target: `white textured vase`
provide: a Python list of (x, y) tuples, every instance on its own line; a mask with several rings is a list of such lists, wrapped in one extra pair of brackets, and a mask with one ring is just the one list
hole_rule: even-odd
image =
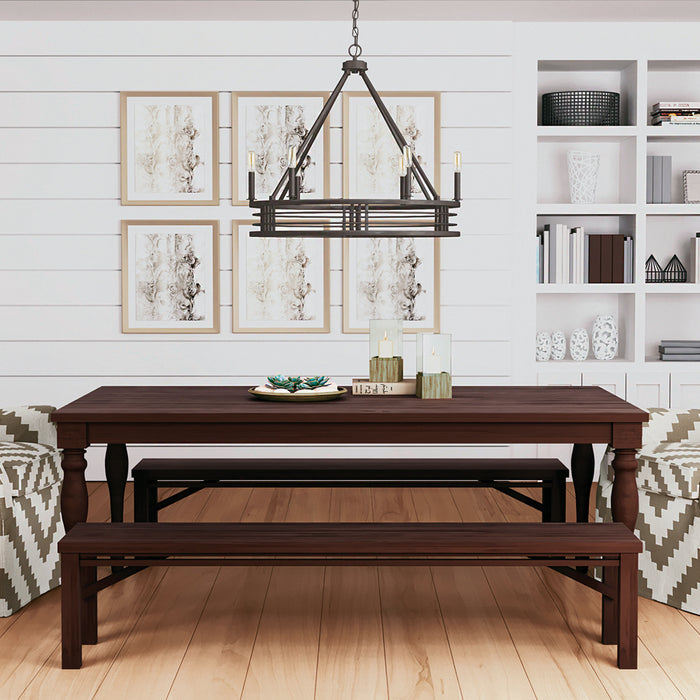
[(570, 197), (572, 203), (595, 203), (600, 159), (600, 154), (581, 151), (567, 151), (567, 157)]
[(618, 348), (618, 329), (613, 315), (602, 315), (596, 317), (594, 322), (592, 335), (593, 355), (598, 360), (611, 360), (616, 356)]
[(570, 343), (569, 348), (572, 359), (576, 361), (585, 361), (588, 357), (590, 346), (589, 334), (585, 328), (577, 328), (572, 331), (570, 338)]
[(551, 360), (564, 360), (566, 355), (566, 338), (563, 332), (559, 331), (552, 332), (551, 341)]
[(552, 339), (550, 334), (546, 332), (538, 332), (536, 338), (536, 361), (546, 361), (550, 359), (552, 347)]

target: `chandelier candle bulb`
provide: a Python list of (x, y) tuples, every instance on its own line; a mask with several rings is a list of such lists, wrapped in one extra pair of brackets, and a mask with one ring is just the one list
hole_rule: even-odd
[(461, 172), (461, 152), (459, 151), (455, 151), (454, 154), (454, 173)]
[(251, 202), (255, 200), (255, 153), (252, 151), (248, 151), (248, 200)]
[(288, 156), (288, 179), (289, 195), (290, 199), (299, 199), (299, 180), (296, 175), (297, 159), (297, 150), (295, 146), (289, 147)]
[(400, 199), (407, 199), (407, 181), (408, 183), (406, 161), (402, 154), (399, 158), (400, 184)]
[(402, 182), (404, 189), (404, 194), (403, 199), (411, 199), (412, 181), (412, 174), (413, 156), (410, 148), (407, 144), (403, 149), (403, 153), (402, 157), (406, 168), (406, 175), (405, 182)]
[(455, 201), (461, 200), (461, 151), (454, 151), (454, 197)]
[(403, 326), (402, 320), (369, 320), (370, 357), (369, 382), (397, 383), (403, 381), (403, 365), (402, 348)]

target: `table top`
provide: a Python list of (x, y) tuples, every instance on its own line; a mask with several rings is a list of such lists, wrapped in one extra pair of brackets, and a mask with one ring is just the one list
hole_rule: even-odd
[(245, 386), (103, 386), (53, 412), (51, 419), (57, 423), (157, 422), (276, 423), (312, 422), (317, 423), (360, 422), (471, 423), (545, 422), (560, 423), (641, 423), (648, 420), (648, 413), (599, 387), (499, 386), (454, 387), (452, 400), (425, 400), (412, 396), (354, 396), (349, 394), (335, 401), (311, 403), (268, 402), (252, 397)]

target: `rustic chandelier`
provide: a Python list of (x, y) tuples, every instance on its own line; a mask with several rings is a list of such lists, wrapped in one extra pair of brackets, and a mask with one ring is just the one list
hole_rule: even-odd
[[(454, 199), (448, 200), (441, 199), (368, 76), (367, 63), (359, 58), (362, 53), (357, 22), (359, 15), (359, 0), (353, 0), (352, 27), (353, 42), (347, 50), (351, 58), (342, 63), (343, 74), (312, 126), (299, 146), (289, 149), (288, 166), (269, 199), (255, 200), (255, 152), (248, 153), (248, 200), (256, 218), (251, 237), (292, 237), (307, 236), (337, 238), (345, 237), (456, 237), (460, 235), (452, 218), (457, 215), (450, 209), (459, 208), (461, 196), (461, 156), (459, 152), (454, 153)], [(340, 198), (336, 199), (313, 199), (300, 197), (301, 183), (300, 170), (350, 74), (359, 74), (401, 153), (397, 175), (399, 199)], [(424, 198), (412, 198), (412, 184), (415, 179)]]

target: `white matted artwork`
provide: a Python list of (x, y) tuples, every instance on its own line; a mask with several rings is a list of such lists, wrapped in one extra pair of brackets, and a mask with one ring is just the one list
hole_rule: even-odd
[(123, 333), (219, 333), (219, 221), (190, 221), (133, 221), (122, 221), (122, 309)]
[(121, 92), (121, 202), (125, 205), (219, 205), (218, 111), (218, 92), (179, 92), (165, 93)]
[(250, 237), (253, 221), (233, 221), (233, 332), (266, 333), (330, 333), (330, 244), (327, 238)]
[(368, 319), (403, 319), (405, 332), (438, 332), (440, 295), (439, 284), (439, 238), (346, 238), (343, 242), (343, 332), (348, 333), (368, 333)]
[[(256, 199), (268, 199), (288, 166), (289, 147), (294, 146), (298, 148), (321, 111), (328, 96), (327, 92), (241, 92), (232, 94), (232, 127), (233, 205), (247, 205), (247, 153), (255, 153)], [(307, 157), (300, 163), (299, 174), (301, 178), (300, 197), (305, 198), (323, 198), (328, 196), (329, 186), (329, 124), (326, 120)]]
[[(398, 198), (400, 178), (399, 161), (401, 151), (369, 93), (343, 92), (343, 184), (345, 197)], [(432, 92), (390, 93), (381, 93), (382, 99), (417, 160), (434, 186), (439, 192), (440, 116), (440, 94)], [(414, 177), (412, 184), (412, 196), (420, 198), (424, 197)]]

